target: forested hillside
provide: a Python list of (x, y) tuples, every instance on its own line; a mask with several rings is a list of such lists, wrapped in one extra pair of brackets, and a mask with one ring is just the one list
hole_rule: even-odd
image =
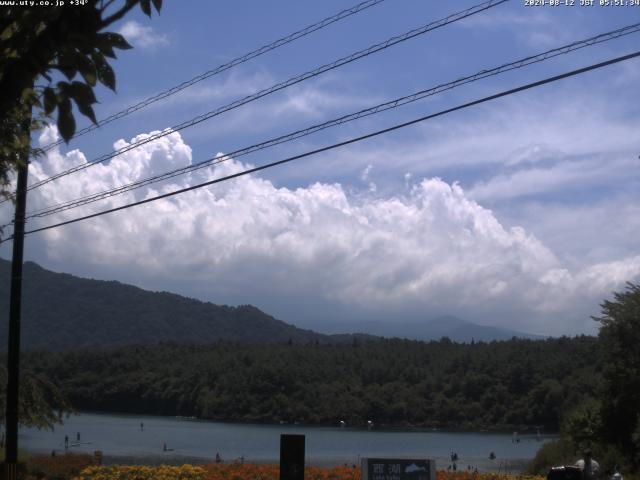
[[(250, 343), (286, 342), (290, 339), (297, 342), (318, 341), (322, 343), (351, 341), (351, 335), (330, 336), (299, 328), (276, 319), (251, 305), (232, 307), (204, 302), (165, 292), (151, 292), (126, 284), (80, 278), (67, 274), (51, 272), (31, 262), (26, 262), (24, 266), (22, 345), (24, 349), (36, 349), (59, 350), (71, 348), (136, 344), (153, 344), (168, 340), (186, 343), (207, 343), (223, 340)], [(0, 283), (0, 348), (5, 348), (8, 322), (9, 281)], [(10, 279), (10, 262), (0, 259), (0, 278)]]
[(352, 425), (363, 425), (368, 419), (380, 424), (457, 428), (496, 429), (534, 427), (557, 430), (563, 414), (593, 392), (597, 384), (598, 346), (595, 338), (583, 337), (541, 340), (515, 340), (504, 342), (458, 344), (445, 340), (429, 343), (400, 340), (386, 340), (340, 345), (293, 344), (253, 346), (221, 343), (209, 346), (167, 344), (155, 346), (80, 350), (56, 353), (28, 354), (24, 360), (25, 368), (43, 372), (66, 392), (75, 407), (82, 410), (192, 416), (209, 419), (250, 422), (290, 422), (334, 424), (342, 419)]

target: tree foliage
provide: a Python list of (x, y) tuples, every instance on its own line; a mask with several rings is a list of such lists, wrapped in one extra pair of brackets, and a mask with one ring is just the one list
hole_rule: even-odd
[[(117, 79), (108, 59), (116, 59), (115, 50), (132, 48), (120, 34), (104, 30), (123, 17), (137, 5), (150, 17), (152, 12), (151, 3), (159, 13), (163, 0), (126, 0), (119, 4), (114, 0), (89, 0), (83, 5), (52, 7), (15, 5), (3, 7), (0, 11), (0, 196), (9, 197), (10, 174), (20, 165), (20, 154), (30, 146), (29, 131), (37, 128), (51, 116), (57, 113), (57, 125), (62, 138), (68, 142), (77, 130), (72, 105), (83, 115), (97, 123), (93, 107), (97, 101), (93, 89), (99, 83), (115, 91)], [(32, 115), (33, 107), (37, 111)]]
[[(584, 358), (588, 362), (599, 367), (600, 376), (586, 379), (592, 388), (580, 395), (575, 404), (566, 414), (562, 423), (562, 440), (555, 446), (566, 452), (573, 452), (576, 456), (585, 448), (590, 448), (606, 472), (612, 473), (615, 464), (624, 472), (637, 471), (640, 465), (640, 286), (629, 282), (625, 291), (615, 293), (612, 301), (606, 300), (601, 304), (602, 315), (593, 319), (600, 323), (598, 342), (599, 356)], [(547, 469), (553, 464), (546, 464), (544, 459), (559, 458), (542, 451), (533, 463), (538, 467)]]
[(602, 429), (601, 406), (597, 400), (589, 396), (569, 412), (564, 421), (562, 427), (564, 437), (571, 439), (577, 450), (582, 451), (588, 448), (592, 448)]
[[(19, 420), (21, 425), (46, 429), (52, 429), (55, 423), (61, 422), (64, 415), (70, 413), (73, 409), (68, 399), (46, 376), (25, 370), (21, 376), (20, 381), (19, 410)], [(0, 365), (0, 411), (4, 413), (6, 406), (7, 372), (5, 366)], [(5, 419), (3, 415), (0, 419), (0, 423), (4, 423)]]
[(249, 345), (222, 343), (211, 345), (183, 345), (171, 344), (28, 354), (24, 363), (53, 379), (79, 410), (169, 415), (195, 416), (208, 419), (247, 422), (296, 422), (315, 424), (337, 424), (341, 419), (352, 425), (364, 425), (367, 420), (389, 425), (476, 429), (514, 429), (520, 431), (527, 427), (557, 430), (564, 414), (591, 388), (592, 379), (599, 374), (589, 360), (598, 355), (596, 340), (593, 336), (538, 341), (514, 340), (503, 342), (460, 344), (445, 340), (429, 343), (395, 339), (336, 345), (299, 344)]
[(601, 304), (602, 316), (594, 318), (601, 323), (599, 335), (603, 353), (603, 366), (604, 388), (601, 393), (602, 437), (617, 447), (625, 457), (636, 466), (640, 468), (640, 285), (629, 283), (625, 291), (614, 293), (614, 301), (605, 301)]

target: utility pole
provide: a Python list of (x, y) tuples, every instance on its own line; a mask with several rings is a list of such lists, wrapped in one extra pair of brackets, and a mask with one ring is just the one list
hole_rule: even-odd
[(8, 347), (7, 369), (8, 373), (6, 407), (6, 433), (5, 456), (6, 480), (17, 480), (18, 425), (19, 403), (19, 373), (20, 351), (20, 333), (23, 259), (27, 185), (30, 145), (30, 135), (31, 113), (29, 108), (28, 114), (22, 125), (22, 133), (29, 140), (24, 150), (19, 153), (21, 162), (18, 167), (14, 224), (10, 295)]

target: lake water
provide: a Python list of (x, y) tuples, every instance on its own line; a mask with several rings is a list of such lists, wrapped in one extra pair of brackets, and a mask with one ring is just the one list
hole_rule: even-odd
[[(448, 468), (451, 451), (458, 454), (457, 469), (465, 469), (470, 465), (482, 471), (520, 471), (528, 460), (532, 458), (543, 443), (553, 437), (518, 436), (519, 441), (514, 443), (512, 434), (443, 432), (437, 431), (392, 431), (323, 427), (312, 427), (289, 425), (260, 425), (223, 423), (167, 417), (132, 416), (85, 413), (68, 418), (52, 432), (21, 428), (19, 437), (20, 447), (32, 452), (50, 454), (53, 449), (59, 453), (64, 452), (64, 437), (68, 435), (70, 452), (92, 453), (97, 450), (103, 451), (105, 463), (135, 461), (141, 463), (211, 463), (218, 451), (225, 462), (244, 457), (245, 462), (264, 463), (278, 463), (280, 434), (304, 434), (306, 438), (306, 461), (308, 465), (324, 465), (359, 464), (360, 457), (402, 457), (435, 458), (437, 468)], [(496, 460), (488, 459), (491, 452), (495, 452)], [(76, 442), (79, 431), (81, 442)], [(168, 450), (163, 450), (165, 443)]]

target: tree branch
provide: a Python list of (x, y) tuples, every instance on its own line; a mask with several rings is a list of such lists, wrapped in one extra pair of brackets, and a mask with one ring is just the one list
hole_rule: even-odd
[(109, 6), (114, 3), (115, 0), (107, 0), (106, 4), (101, 2), (101, 6), (100, 9), (103, 14)]
[(136, 1), (130, 2), (132, 1), (128, 0), (125, 6), (100, 22), (100, 29), (104, 28), (110, 25), (116, 21), (124, 17), (129, 11), (135, 7), (138, 2)]

